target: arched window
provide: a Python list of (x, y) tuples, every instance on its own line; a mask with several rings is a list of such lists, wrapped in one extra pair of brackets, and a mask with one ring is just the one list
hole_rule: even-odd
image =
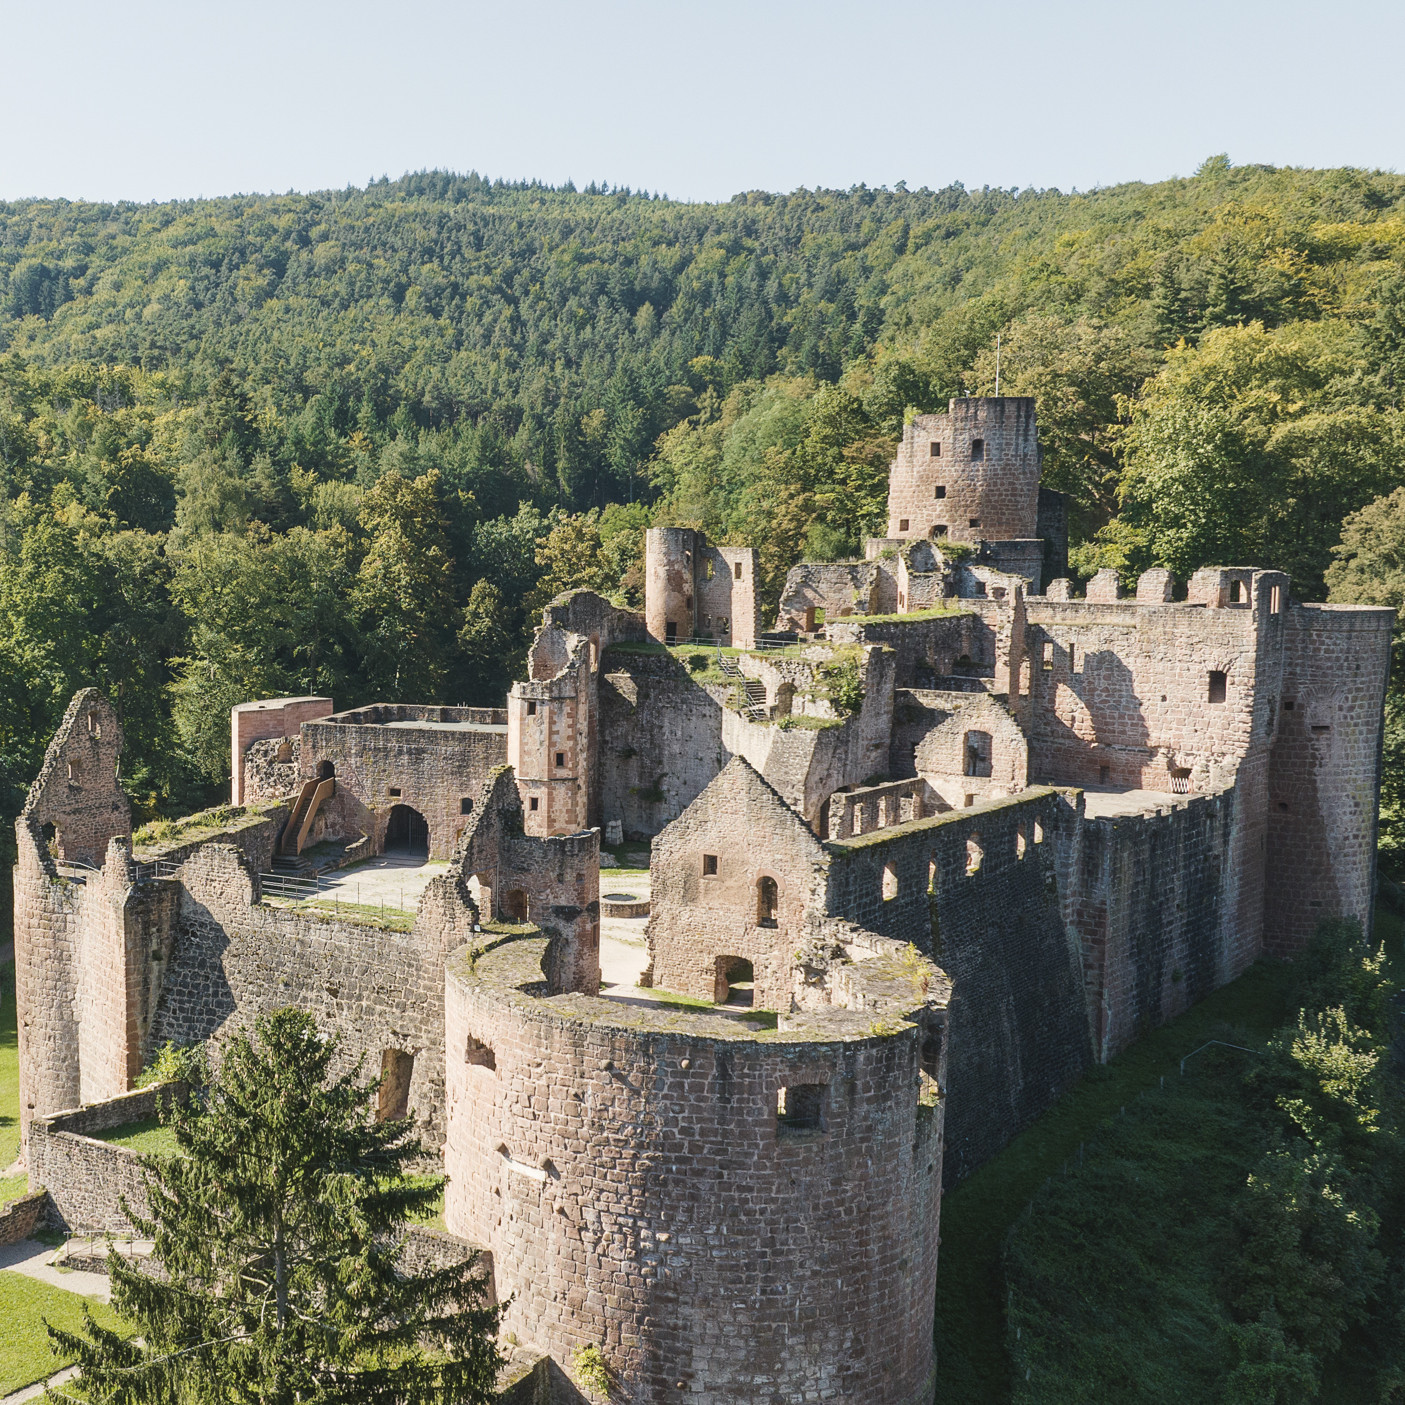
[(778, 924), (778, 885), (773, 877), (763, 876), (757, 880), (756, 888), (757, 900), (757, 927), (776, 928)]
[(884, 901), (890, 901), (898, 897), (899, 887), (899, 882), (897, 873), (893, 865), (889, 864), (884, 867), (882, 881), (882, 896)]

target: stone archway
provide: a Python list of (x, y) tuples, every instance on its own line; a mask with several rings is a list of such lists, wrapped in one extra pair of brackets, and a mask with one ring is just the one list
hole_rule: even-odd
[(427, 859), (429, 854), (429, 831), (427, 822), (422, 814), (409, 805), (397, 804), (391, 808), (387, 821), (384, 848), (385, 853)]

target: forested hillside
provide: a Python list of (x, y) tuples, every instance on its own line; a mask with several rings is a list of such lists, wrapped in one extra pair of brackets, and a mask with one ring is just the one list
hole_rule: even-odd
[[(433, 173), (341, 192), (131, 206), (37, 201), (0, 205), (0, 799), (7, 827), (68, 695), (92, 681), (116, 697), (128, 727), (127, 782), (143, 815), (193, 806), (225, 779), (228, 704), (257, 694), (328, 692), (344, 707), (375, 697), (495, 701), (518, 666), (533, 609), (564, 585), (587, 584), (637, 600), (642, 528), (681, 522), (760, 547), (771, 592), (796, 554), (844, 555), (881, 522), (887, 462), (905, 416), (993, 386), (999, 333), (1002, 391), (1038, 397), (1048, 481), (1074, 498), (1077, 567), (1167, 565), (1182, 574), (1209, 560), (1286, 566), (1304, 598), (1321, 598), (1344, 519), (1405, 483), (1405, 178), (1377, 173), (1236, 168), (1216, 157), (1193, 178), (1090, 193), (855, 190), (742, 195), (723, 205), (685, 205), (623, 190), (551, 189)], [(1342, 598), (1380, 587), (1363, 556), (1390, 533), (1361, 528), (1332, 579)]]

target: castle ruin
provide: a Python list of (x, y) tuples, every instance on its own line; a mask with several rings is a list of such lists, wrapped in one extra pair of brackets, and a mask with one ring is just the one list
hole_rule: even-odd
[[(70, 1110), (121, 1098), (164, 1042), (209, 1044), (275, 1006), (299, 1004), (381, 1074), (384, 1114), (413, 1113), (445, 1161), (447, 1230), (483, 1250), (512, 1332), (567, 1368), (579, 1348), (598, 1346), (629, 1401), (928, 1403), (937, 1382), (932, 1330), (941, 1190), (983, 1163), (1084, 1073), (1268, 955), (1291, 956), (1325, 917), (1371, 918), (1381, 733), (1392, 611), (1299, 603), (1283, 573), (1248, 567), (1206, 567), (1182, 585), (1153, 569), (1128, 597), (1106, 570), (1078, 598), (1066, 574), (1063, 501), (1041, 488), (1034, 402), (968, 398), (908, 424), (891, 473), (887, 532), (854, 561), (796, 564), (769, 632), (758, 614), (756, 553), (671, 527), (648, 532), (643, 615), (577, 591), (547, 606), (521, 680), (498, 710), (381, 703), (338, 714), (330, 698), (254, 700), (232, 715), (232, 809), (136, 846), (118, 776), (122, 729), (112, 706), (90, 689), (74, 697), (19, 820), (15, 893), (23, 1135), (31, 1169), (41, 1168), (56, 1221), (78, 1228), (120, 1228)], [(404, 921), (278, 899), (280, 878), (399, 849), (442, 863)], [(601, 835), (614, 847), (649, 840), (651, 890), (642, 967), (633, 982), (601, 982)]]

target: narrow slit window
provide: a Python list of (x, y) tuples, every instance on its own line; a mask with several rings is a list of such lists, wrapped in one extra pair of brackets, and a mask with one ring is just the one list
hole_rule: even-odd
[(897, 872), (891, 864), (885, 866), (882, 878), (882, 897), (885, 902), (894, 900), (898, 896), (899, 888), (899, 882)]
[(1211, 670), (1208, 676), (1207, 701), (1211, 704), (1224, 704), (1227, 696), (1227, 673), (1220, 670)]
[(970, 446), (970, 457), (972, 461), (980, 461), (984, 459), (985, 445), (983, 439), (978, 438), (972, 440)]
[(1235, 604), (1244, 603), (1244, 583), (1239, 580), (1230, 581), (1229, 594), (1230, 603)]
[(1042, 671), (1052, 671), (1054, 660), (1054, 646), (1052, 641), (1045, 641), (1042, 646), (1041, 661)]
[(734, 564), (734, 578), (738, 580), (742, 579), (743, 573), (742, 563), (738, 562)]
[(1279, 585), (1273, 585), (1270, 590), (1270, 613), (1277, 614), (1281, 612), (1282, 608), (1282, 587)]

